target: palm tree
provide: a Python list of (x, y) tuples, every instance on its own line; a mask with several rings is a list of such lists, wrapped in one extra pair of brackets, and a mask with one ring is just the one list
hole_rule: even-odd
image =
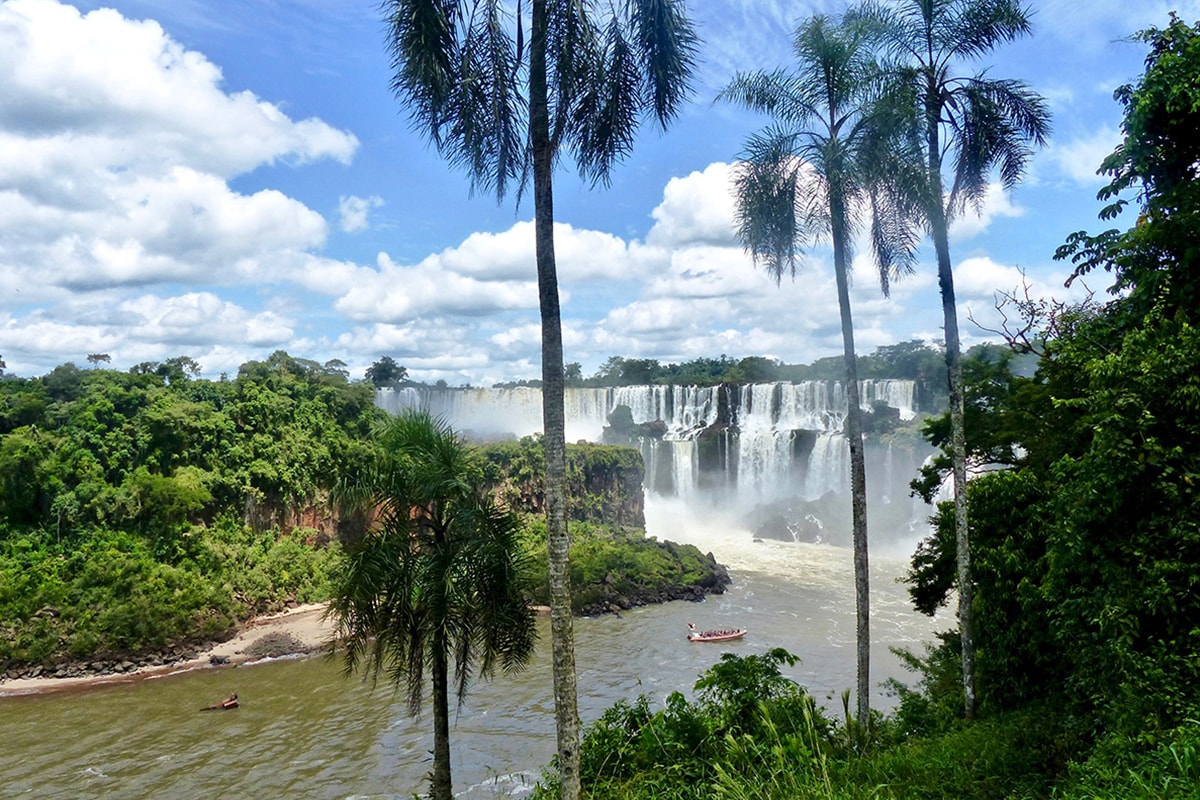
[(876, 148), (883, 146), (872, 125), (873, 94), (880, 74), (872, 53), (873, 30), (866, 24), (839, 24), (820, 14), (801, 24), (794, 34), (795, 71), (739, 73), (719, 97), (772, 116), (777, 124), (751, 137), (735, 177), (737, 235), (756, 263), (762, 263), (778, 282), (786, 272), (794, 276), (802, 247), (827, 235), (832, 245), (843, 341), (848, 409), (845, 428), (850, 450), (856, 604), (857, 710), (860, 725), (869, 722), (869, 584), (866, 491), (861, 409), (849, 288), (853, 240), (870, 208), (872, 242), (887, 292), (887, 275), (909, 269), (916, 240), (886, 193), (876, 191)]
[(566, 524), (564, 378), (560, 311), (553, 231), (553, 170), (563, 152), (570, 154), (587, 180), (607, 183), (612, 167), (631, 150), (640, 121), (648, 115), (665, 129), (687, 94), (697, 40), (680, 0), (619, 0), (602, 4), (584, 0), (531, 0), (528, 49), (521, 0), (513, 13), (503, 0), (383, 0), (393, 70), (392, 89), (447, 160), (466, 171), (475, 187), (492, 190), (500, 202), (514, 184), (521, 192), (532, 172), (539, 304), (542, 327), (543, 434), (546, 462), (546, 493), (554, 685), (559, 771), (563, 798), (579, 798), (579, 737), (569, 576), (569, 539)]
[(882, 26), (890, 55), (898, 60), (896, 98), (907, 99), (908, 121), (909, 169), (896, 169), (892, 175), (905, 177), (915, 213), (934, 242), (943, 310), (950, 407), (959, 599), (959, 615), (966, 717), (974, 718), (976, 707), (972, 618), (973, 585), (971, 576), (966, 487), (966, 446), (960, 338), (948, 236), (949, 225), (970, 206), (978, 210), (985, 198), (991, 177), (997, 168), (1003, 188), (1011, 190), (1023, 175), (1032, 152), (1031, 144), (1043, 145), (1049, 133), (1049, 116), (1044, 100), (1022, 81), (992, 78), (984, 70), (967, 77), (959, 73), (960, 63), (977, 59), (999, 45), (1030, 33), (1029, 14), (1018, 0), (903, 0), (895, 7), (869, 0), (851, 15)]
[(378, 435), (378, 463), (357, 473), (352, 483), (344, 483), (340, 495), (345, 506), (377, 514), (374, 525), (350, 549), (329, 607), (349, 672), (361, 669), (407, 689), (409, 711), (419, 715), (429, 679), (433, 707), (434, 745), (430, 796), (436, 800), (450, 800), (452, 793), (449, 739), (449, 694), (451, 661), (458, 700), (461, 704), (473, 675), (490, 676), (498, 664), (506, 671), (520, 669), (532, 653), (535, 635), (527, 588), (529, 570), (516, 537), (521, 525), (515, 514), (498, 506), (487, 491), (476, 455), (447, 426), (424, 413), (410, 412), (390, 420)]

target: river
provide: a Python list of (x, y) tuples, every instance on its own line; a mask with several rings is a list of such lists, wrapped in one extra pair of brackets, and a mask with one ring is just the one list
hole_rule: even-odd
[[(340, 664), (322, 656), (230, 668), (214, 668), (54, 694), (0, 697), (0, 797), (75, 798), (327, 798), (333, 800), (409, 797), (425, 789), (430, 762), (430, 717), (415, 721), (407, 714), (402, 694), (341, 673)], [(647, 528), (662, 538), (695, 543), (729, 566), (734, 582), (728, 592), (699, 604), (677, 602), (576, 622), (580, 714), (586, 725), (616, 701), (647, 693), (656, 708), (672, 690), (689, 692), (697, 677), (726, 651), (749, 655), (782, 645), (802, 660), (787, 672), (830, 710), (841, 711), (841, 691), (854, 685), (854, 600), (850, 551), (830, 546), (753, 541), (749, 533), (719, 524), (707, 529), (685, 519), (676, 509), (658, 502), (647, 507)], [(525, 671), (476, 684), (452, 722), (452, 755), (456, 793), (465, 798), (518, 797), (526, 793), (555, 752), (548, 622), (541, 618), (538, 653)], [(897, 579), (907, 565), (903, 547), (872, 555), (872, 684), (878, 687), (889, 676), (911, 681), (889, 647), (920, 648), (946, 620), (932, 621), (913, 612)], [(745, 639), (721, 645), (690, 644), (684, 639), (688, 620), (703, 628), (742, 626), (751, 631)], [(243, 704), (235, 711), (200, 713), (196, 709), (237, 691)], [(889, 709), (893, 701), (880, 686), (873, 696), (873, 707)]]

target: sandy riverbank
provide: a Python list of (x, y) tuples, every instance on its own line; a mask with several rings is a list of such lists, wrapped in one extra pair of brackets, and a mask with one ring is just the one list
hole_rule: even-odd
[(260, 659), (264, 656), (264, 650), (271, 650), (273, 655), (280, 655), (280, 645), (290, 652), (313, 652), (329, 644), (333, 633), (332, 623), (324, 618), (325, 604), (308, 604), (277, 614), (258, 617), (246, 624), (229, 640), (209, 646), (191, 659), (162, 666), (149, 666), (118, 674), (90, 675), (66, 678), (21, 678), (13, 680), (0, 680), (0, 697), (7, 695), (63, 691), (99, 685), (136, 681), (150, 675), (170, 674), (204, 668), (221, 668)]

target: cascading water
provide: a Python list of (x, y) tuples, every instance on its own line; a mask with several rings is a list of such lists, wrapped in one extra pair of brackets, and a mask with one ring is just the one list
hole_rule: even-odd
[(849, 449), (845, 438), (840, 433), (823, 432), (817, 438), (810, 457), (806, 485), (806, 498), (812, 500), (819, 498), (831, 492), (837, 493), (849, 485), (850, 478), (849, 457)]
[(915, 415), (914, 404), (916, 385), (912, 380), (861, 380), (861, 403), (865, 409), (871, 409), (877, 401), (899, 410), (901, 419), (907, 421), (913, 419)]
[[(634, 429), (626, 440), (642, 449), (648, 494), (684, 500), (689, 506), (706, 502), (731, 510), (760, 508), (779, 503), (825, 503), (822, 511), (788, 509), (787, 514), (835, 516), (833, 498), (849, 494), (849, 451), (842, 429), (847, 411), (843, 384), (832, 380), (700, 387), (654, 385), (565, 389), (566, 441), (601, 441), (614, 435), (609, 419), (620, 406), (626, 408)], [(407, 388), (380, 390), (376, 403), (392, 413), (416, 407), (444, 418), (458, 430), (471, 437), (489, 439), (526, 436), (541, 431), (541, 396), (539, 388), (469, 389)], [(930, 451), (916, 436), (909, 436), (901, 453), (891, 444), (867, 443), (869, 503), (886, 506), (907, 491), (907, 482)], [(875, 412), (882, 403), (897, 423), (916, 418), (914, 381), (875, 379), (860, 382), (862, 409)], [(906, 520), (924, 518), (926, 508), (904, 509)], [(901, 503), (886, 509), (891, 516), (900, 513)], [(889, 522), (890, 527), (911, 529), (912, 525)], [(784, 526), (798, 538), (794, 524)]]

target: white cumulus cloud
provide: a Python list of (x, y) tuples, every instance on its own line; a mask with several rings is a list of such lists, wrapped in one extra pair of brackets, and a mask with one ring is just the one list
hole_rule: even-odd
[(647, 243), (665, 247), (695, 244), (733, 244), (734, 192), (731, 180), (731, 165), (718, 162), (708, 165), (703, 171), (695, 171), (684, 177), (671, 178), (664, 189), (662, 202), (651, 212), (656, 223), (647, 236)]
[(0, 211), (5, 215), (7, 235), (0, 242), (0, 269), (16, 271), (35, 283), (73, 288), (188, 282), (211, 285), (242, 281), (265, 272), (277, 278), (289, 273), (295, 254), (323, 246), (327, 233), (325, 219), (298, 201), (272, 189), (244, 195), (230, 187), (229, 179), (263, 165), (330, 159), (347, 163), (358, 146), (356, 138), (317, 119), (294, 121), (274, 105), (246, 92), (226, 92), (219, 67), (170, 38), (155, 21), (133, 21), (108, 8), (87, 13), (49, 0), (9, 0), (0, 6), (0, 147)]
[(1095, 131), (1067, 141), (1055, 142), (1049, 150), (1050, 158), (1067, 178), (1085, 187), (1097, 187), (1108, 182), (1107, 178), (1098, 174), (1101, 163), (1122, 142), (1122, 135), (1114, 126), (1103, 126)]
[(1011, 195), (998, 183), (989, 183), (979, 210), (969, 204), (962, 214), (955, 219), (950, 228), (950, 236), (959, 241), (969, 239), (987, 230), (994, 219), (1003, 217), (1012, 218), (1022, 217), (1026, 210), (1014, 203)]
[[(219, 66), (170, 37), (157, 22), (132, 20), (109, 8), (86, 12), (52, 0), (7, 0), (0, 4), (0, 201), (0, 289), (0, 312), (21, 310), (20, 334), (5, 341), (6, 360), (38, 365), (41, 353), (108, 350), (123, 352), (120, 364), (175, 355), (163, 347), (230, 347), (227, 358), (250, 347), (298, 343), (292, 323), (271, 312), (253, 312), (214, 293), (251, 283), (314, 282), (326, 262), (316, 252), (327, 244), (327, 221), (304, 203), (276, 189), (240, 190), (232, 180), (267, 165), (297, 166), (320, 160), (349, 163), (360, 144), (354, 135), (314, 118), (293, 120), (277, 106), (246, 91), (228, 91)], [(211, 290), (172, 295), (180, 285)]]
[(372, 209), (381, 207), (385, 204), (382, 198), (374, 195), (366, 198), (353, 196), (342, 196), (339, 200), (339, 227), (343, 232), (352, 233), (363, 231), (369, 229), (369, 214)]

